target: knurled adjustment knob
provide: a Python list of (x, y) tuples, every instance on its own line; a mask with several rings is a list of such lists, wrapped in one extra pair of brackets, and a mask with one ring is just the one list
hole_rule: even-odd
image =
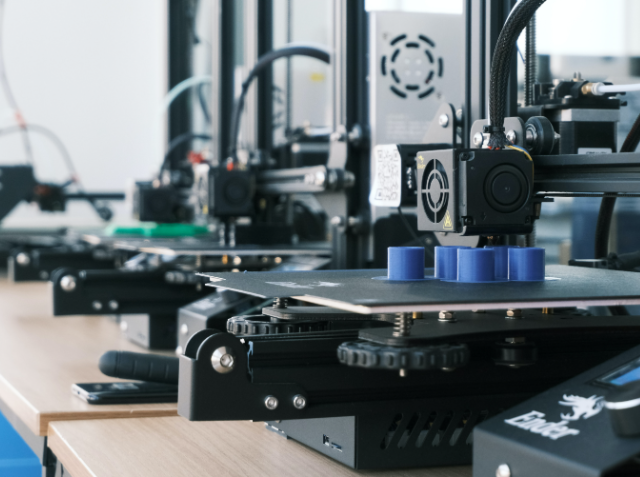
[(337, 350), (339, 362), (352, 367), (359, 367), (371, 369), (406, 370), (427, 370), (447, 368), (452, 369), (466, 365), (469, 360), (469, 350), (465, 344), (453, 345), (446, 344), (440, 345), (403, 347), (386, 346), (371, 342), (363, 341), (355, 341), (342, 343)]
[(233, 317), (227, 320), (227, 331), (234, 335), (265, 335), (295, 333), (307, 332), (324, 331), (327, 326), (326, 322), (306, 320), (276, 320), (264, 315), (248, 315)]
[(615, 433), (621, 437), (635, 437), (640, 436), (640, 381), (636, 381), (624, 385), (614, 390), (606, 397), (604, 405)]

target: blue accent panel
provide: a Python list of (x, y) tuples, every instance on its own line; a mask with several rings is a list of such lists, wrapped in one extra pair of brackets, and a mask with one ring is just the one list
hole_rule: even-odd
[(42, 473), (42, 467), (38, 458), (13, 428), (9, 422), (0, 413), (0, 476), (5, 477), (41, 477)]

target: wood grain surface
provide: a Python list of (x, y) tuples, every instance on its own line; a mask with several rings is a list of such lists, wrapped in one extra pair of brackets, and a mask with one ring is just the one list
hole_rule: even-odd
[(369, 476), (402, 477), (471, 477), (471, 467), (456, 467), (391, 471), (355, 471), (311, 449), (266, 430), (264, 424), (244, 421), (210, 422), (190, 422), (180, 416), (148, 419), (120, 419), (67, 422), (55, 422), (50, 425), (48, 445), (73, 477), (210, 477), (237, 476), (318, 477)]
[(51, 310), (52, 294), (48, 283), (24, 283), (10, 284), (5, 280), (0, 281), (0, 399), (37, 435), (46, 435), (49, 422), (59, 420), (75, 420), (159, 416), (176, 416), (176, 404), (117, 405), (99, 406), (87, 404), (71, 394), (70, 388), (73, 383), (119, 381), (102, 375), (97, 366), (99, 358), (104, 352), (111, 349), (144, 352), (144, 350), (124, 338), (117, 324), (105, 317), (53, 317)]

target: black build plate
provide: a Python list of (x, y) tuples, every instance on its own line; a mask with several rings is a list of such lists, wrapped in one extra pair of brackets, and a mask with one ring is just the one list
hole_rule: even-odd
[[(585, 306), (640, 305), (640, 273), (553, 265), (546, 268), (546, 275), (558, 279), (541, 282), (510, 282), (482, 284), (466, 284), (430, 280), (411, 282), (394, 282), (372, 278), (386, 275), (386, 270), (342, 270), (285, 272), (205, 273), (201, 275), (210, 277), (212, 286), (221, 287), (260, 297), (292, 297), (299, 300), (362, 314), (423, 311), (526, 308)], [(426, 275), (433, 274), (432, 270), (427, 270)]]

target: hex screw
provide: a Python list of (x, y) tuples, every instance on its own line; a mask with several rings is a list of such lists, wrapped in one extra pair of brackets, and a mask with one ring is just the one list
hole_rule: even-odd
[(496, 471), (496, 477), (511, 477), (511, 472), (510, 467), (506, 464), (503, 464), (499, 465)]
[(473, 142), (474, 146), (479, 147), (481, 147), (482, 146), (484, 141), (484, 137), (482, 133), (481, 132), (477, 132), (473, 137)]
[(439, 125), (444, 128), (445, 128), (449, 125), (450, 119), (449, 121), (449, 116), (446, 114), (442, 114), (439, 118)]
[(235, 364), (235, 357), (231, 349), (225, 346), (221, 346), (215, 350), (212, 354), (211, 359), (212, 366), (215, 371), (221, 374), (225, 374), (230, 372), (234, 370)]
[(455, 322), (456, 320), (455, 315), (454, 317), (454, 312), (443, 310), (444, 311), (440, 311), (438, 316), (438, 320), (442, 322)]
[(265, 407), (269, 410), (275, 410), (278, 406), (279, 402), (277, 398), (274, 396), (272, 396), (271, 395), (266, 397), (264, 401)]
[(506, 132), (506, 137), (511, 143), (515, 143), (517, 139), (517, 134), (515, 130), (510, 130)]
[(101, 310), (103, 306), (101, 302), (96, 300), (92, 302), (92, 308), (97, 311), (99, 311)]
[(511, 319), (521, 319), (522, 317), (522, 310), (520, 309), (508, 309), (506, 313), (506, 317), (504, 318)]
[(293, 397), (293, 404), (296, 409), (301, 410), (305, 408), (307, 404), (306, 398), (299, 394)]
[(61, 278), (60, 282), (60, 286), (63, 291), (67, 292), (71, 292), (75, 290), (77, 285), (77, 281), (74, 275), (66, 275)]
[(119, 303), (115, 300), (110, 300), (108, 303), (109, 308), (114, 311), (118, 310), (119, 306)]
[(17, 255), (15, 260), (19, 265), (23, 266), (27, 266), (29, 265), (31, 260), (29, 255), (26, 253), (22, 252)]
[(287, 308), (288, 304), (288, 298), (280, 297), (275, 297), (274, 300), (273, 304), (273, 308), (283, 309)]

